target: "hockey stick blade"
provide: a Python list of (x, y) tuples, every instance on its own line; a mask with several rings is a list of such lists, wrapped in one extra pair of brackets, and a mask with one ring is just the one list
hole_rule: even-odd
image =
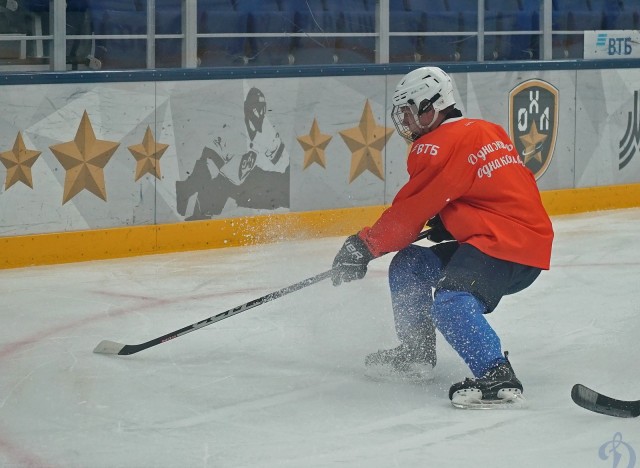
[(597, 392), (581, 384), (575, 384), (571, 391), (571, 398), (577, 405), (594, 412), (611, 416), (625, 418), (631, 418), (640, 416), (640, 400), (636, 401), (628, 401), (615, 399)]
[(126, 346), (126, 345), (112, 341), (108, 340), (102, 340), (96, 347), (93, 352), (100, 354), (119, 354)]

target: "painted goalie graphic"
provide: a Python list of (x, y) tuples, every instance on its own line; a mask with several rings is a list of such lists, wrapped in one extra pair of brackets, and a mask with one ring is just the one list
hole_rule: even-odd
[(557, 89), (549, 83), (536, 79), (532, 79), (522, 83), (511, 90), (509, 94), (509, 133), (523, 162), (535, 175), (536, 180), (540, 178), (548, 168), (552, 158), (557, 136), (559, 103)]
[(196, 161), (193, 169), (185, 180), (176, 182), (177, 211), (188, 220), (209, 219), (222, 213), (226, 205), (228, 209), (234, 206), (247, 208), (271, 210), (290, 207), (290, 157), (278, 133), (266, 117), (266, 101), (263, 93), (258, 88), (251, 88), (244, 99), (244, 125), (240, 128), (235, 128), (223, 123), (210, 146), (204, 148), (201, 157)]

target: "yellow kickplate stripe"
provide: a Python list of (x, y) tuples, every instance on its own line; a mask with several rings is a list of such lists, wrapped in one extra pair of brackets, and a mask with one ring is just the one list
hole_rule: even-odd
[(541, 193), (543, 202), (549, 214), (553, 216), (557, 215), (578, 213), (585, 212), (640, 207), (640, 184), (629, 184), (627, 185), (620, 185), (573, 189), (546, 191)]
[[(242, 218), (185, 222), (172, 224), (141, 226), (10, 237), (0, 237), (0, 269), (37, 265), (53, 264), (215, 248), (240, 246), (289, 240), (348, 235), (373, 222), (384, 210), (384, 205), (297, 213), (284, 213)], [(588, 188), (547, 191), (542, 192), (542, 199), (550, 216), (593, 211), (636, 207), (640, 206), (640, 184)]]
[(303, 239), (342, 235), (357, 232), (361, 227), (372, 223), (384, 210), (384, 206), (375, 206), (310, 212), (273, 214), (261, 216), (217, 220), (195, 221), (170, 224), (128, 227), (9, 237), (0, 237), (0, 269), (104, 259), (204, 249), (239, 246), (280, 241), (287, 239)]

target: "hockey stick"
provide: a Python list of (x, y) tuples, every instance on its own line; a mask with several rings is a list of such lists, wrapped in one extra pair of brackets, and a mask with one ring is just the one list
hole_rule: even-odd
[(141, 344), (133, 345), (127, 345), (107, 340), (101, 341), (92, 352), (102, 354), (130, 355), (173, 339), (245, 311), (281, 297), (288, 294), (316, 283), (330, 277), (332, 270), (329, 270), (284, 288), (225, 311), (213, 316), (157, 338)]
[(575, 384), (571, 391), (571, 398), (577, 405), (594, 412), (616, 417), (629, 418), (640, 416), (640, 400), (634, 401), (628, 401), (615, 399), (599, 393), (581, 384)]
[[(92, 352), (100, 354), (131, 355), (173, 339), (227, 318), (263, 304), (279, 298), (283, 296), (319, 282), (331, 276), (332, 270), (329, 270), (253, 300), (205, 319), (144, 343), (133, 345), (124, 344), (108, 340), (101, 341)], [(428, 236), (429, 230), (422, 232), (415, 241), (424, 239)]]

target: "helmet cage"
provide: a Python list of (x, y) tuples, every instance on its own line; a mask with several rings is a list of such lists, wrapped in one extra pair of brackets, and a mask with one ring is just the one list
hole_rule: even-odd
[(401, 105), (394, 105), (392, 111), (391, 116), (397, 131), (399, 135), (409, 142), (415, 141), (420, 136), (412, 130), (410, 126), (405, 123), (406, 121), (405, 113), (408, 111), (411, 115), (417, 126), (419, 119), (418, 110), (415, 104), (410, 104), (406, 103)]
[[(420, 115), (430, 110), (433, 106), (433, 103), (441, 96), (437, 93), (431, 100), (427, 99), (423, 99), (419, 106), (417, 107), (413, 99), (407, 100), (407, 103), (393, 106), (391, 115), (398, 134), (411, 143), (429, 130), (422, 128), (419, 119)], [(416, 126), (422, 129), (422, 133), (417, 133), (411, 129), (411, 126), (406, 124), (405, 114), (408, 110)], [(437, 116), (437, 111), (434, 120)]]

